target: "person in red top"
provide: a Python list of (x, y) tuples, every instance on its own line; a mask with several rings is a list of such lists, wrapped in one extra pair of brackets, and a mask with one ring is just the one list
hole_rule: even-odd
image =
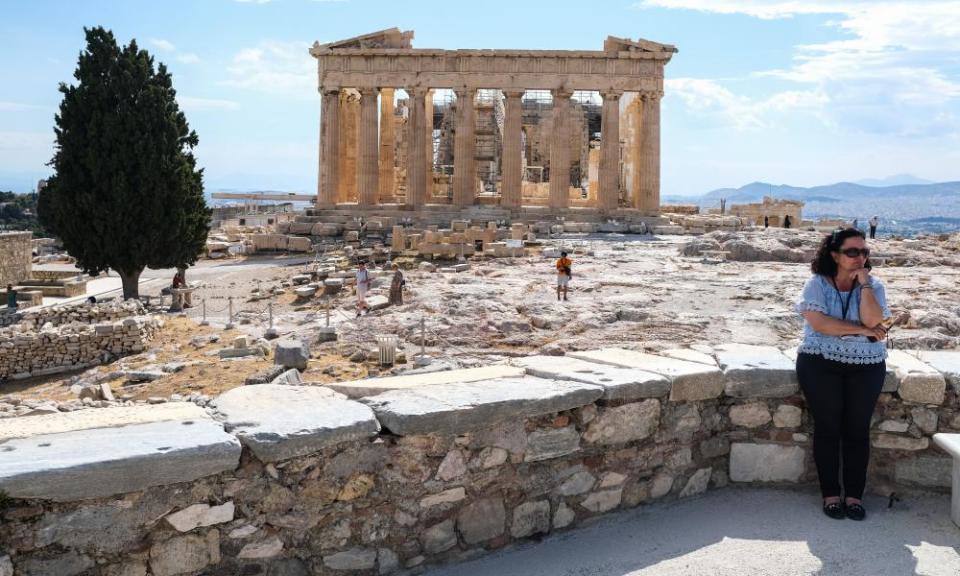
[(562, 293), (562, 300), (567, 301), (568, 285), (571, 275), (572, 260), (567, 257), (567, 252), (563, 251), (560, 258), (556, 261), (557, 277), (557, 294), (558, 302), (561, 298), (561, 291)]

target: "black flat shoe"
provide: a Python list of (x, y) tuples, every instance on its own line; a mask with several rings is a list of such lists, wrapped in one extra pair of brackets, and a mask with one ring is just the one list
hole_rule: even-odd
[(858, 503), (846, 505), (845, 509), (846, 517), (852, 520), (859, 521), (864, 520), (866, 515), (866, 511), (864, 507)]
[(838, 502), (832, 502), (834, 503), (824, 504), (823, 509), (824, 514), (833, 519), (840, 520), (844, 519), (845, 516), (843, 506)]

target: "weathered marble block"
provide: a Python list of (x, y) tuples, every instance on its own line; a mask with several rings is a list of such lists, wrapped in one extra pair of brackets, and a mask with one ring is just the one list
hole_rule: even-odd
[(221, 425), (211, 420), (192, 420), (155, 422), (131, 425), (120, 428), (96, 428), (12, 439), (0, 445), (0, 490), (14, 498), (32, 498), (65, 502), (139, 491), (149, 487), (186, 482), (236, 468), (239, 461), (240, 444), (235, 437), (226, 433)]
[(360, 400), (372, 408), (381, 424), (394, 434), (405, 435), (430, 433), (455, 434), (487, 426), (495, 422), (558, 412), (591, 404), (602, 396), (604, 390), (600, 387), (578, 382), (550, 380), (527, 376), (465, 383), (432, 385), (388, 392)]
[(544, 356), (530, 356), (518, 359), (514, 363), (519, 366), (525, 368), (528, 374), (544, 378), (562, 380), (573, 380), (603, 387), (605, 391), (603, 396), (604, 400), (632, 400), (640, 398), (659, 397), (666, 396), (670, 391), (670, 381), (661, 375), (641, 370), (633, 370), (570, 357)]
[(213, 401), (212, 406), (224, 416), (224, 426), (232, 433), (263, 462), (275, 462), (316, 452), (325, 447), (348, 441), (375, 436), (379, 431), (379, 425), (369, 408), (329, 389), (318, 387), (266, 384), (235, 388), (224, 393)]
[(796, 393), (798, 389), (795, 364), (777, 348), (770, 346), (759, 346), (739, 344), (726, 344), (716, 347), (717, 360), (724, 372), (725, 392), (728, 396), (743, 398), (777, 398), (789, 396)]
[(593, 351), (573, 352), (567, 354), (572, 357), (632, 369), (637, 369), (661, 375), (669, 379), (671, 383), (670, 401), (695, 401), (719, 397), (723, 392), (724, 387), (722, 373), (718, 368), (708, 365), (634, 351), (614, 348)]
[(943, 375), (931, 366), (921, 361), (917, 357), (901, 350), (890, 350), (888, 354), (887, 365), (895, 371), (900, 381), (898, 393), (903, 400), (910, 402), (941, 405), (945, 399), (946, 381)]

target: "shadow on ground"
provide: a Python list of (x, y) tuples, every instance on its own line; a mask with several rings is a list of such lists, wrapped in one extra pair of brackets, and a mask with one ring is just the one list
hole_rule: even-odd
[(818, 495), (810, 490), (727, 488), (693, 499), (644, 507), (599, 519), (596, 524), (547, 538), (541, 543), (515, 547), (465, 563), (445, 566), (426, 573), (430, 576), (477, 576), (482, 575), (513, 576), (682, 576), (699, 575), (722, 576), (784, 575), (902, 576), (914, 574), (926, 576), (955, 576), (960, 574), (960, 530), (949, 519), (949, 495), (908, 496), (888, 510), (886, 499), (872, 498), (865, 500), (871, 515), (863, 522), (832, 520), (821, 514)]

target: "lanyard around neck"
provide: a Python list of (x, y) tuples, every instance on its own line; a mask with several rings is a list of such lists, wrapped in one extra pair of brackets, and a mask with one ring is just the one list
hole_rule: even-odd
[(856, 278), (848, 294), (846, 301), (844, 301), (835, 279), (832, 276), (831, 281), (841, 303), (842, 319), (845, 320), (848, 312), (851, 300), (857, 284)]

